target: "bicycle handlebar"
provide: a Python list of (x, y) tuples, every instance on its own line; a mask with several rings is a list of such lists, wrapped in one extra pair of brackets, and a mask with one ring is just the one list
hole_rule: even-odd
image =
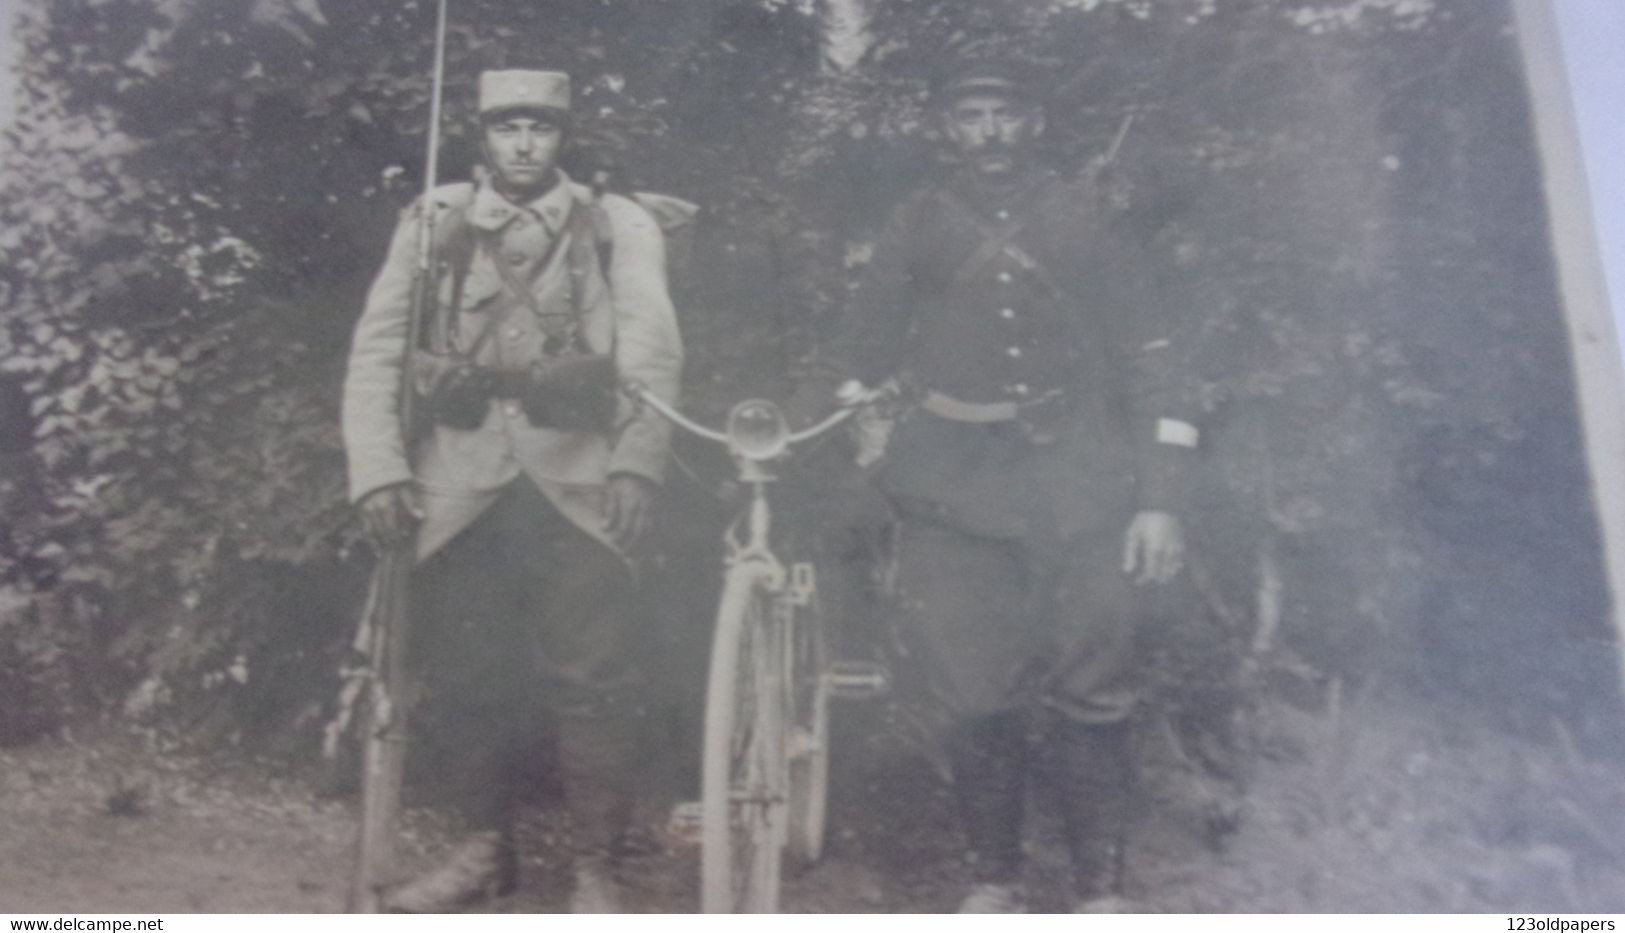
[(794, 445), (822, 434), (849, 419), (855, 413), (857, 406), (843, 406), (820, 422), (800, 432), (792, 432), (789, 436), (787, 441), (788, 445)]
[[(648, 405), (673, 423), (693, 434), (732, 447), (732, 440), (727, 433), (698, 423), (649, 391), (647, 387), (635, 382), (628, 382), (623, 385), (623, 391), (640, 403)], [(821, 435), (851, 418), (859, 408), (872, 402), (884, 395), (884, 390), (877, 390), (845, 404), (821, 421), (801, 431), (788, 433), (785, 446), (793, 446)]]
[(668, 403), (656, 396), (643, 385), (630, 381), (623, 386), (623, 390), (641, 404), (646, 404), (666, 418), (691, 433), (719, 443), (728, 444), (730, 439), (724, 432), (709, 428), (694, 421), (683, 414)]

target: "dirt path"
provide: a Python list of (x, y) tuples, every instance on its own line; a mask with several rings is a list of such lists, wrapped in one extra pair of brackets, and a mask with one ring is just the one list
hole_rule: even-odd
[(0, 753), (0, 817), (6, 828), (0, 842), (0, 909), (18, 912), (143, 912), (327, 911), (339, 908), (351, 819), (343, 806), (318, 803), (300, 789), (273, 781), (247, 782), (239, 775), (216, 773), (199, 762), (157, 754), (133, 736), (105, 733), (83, 742), (55, 741)]
[[(1256, 722), (1249, 792), (1237, 797), (1153, 727), (1140, 745), (1145, 803), (1128, 861), (1129, 894), (1148, 910), (1181, 912), (1248, 911), (1625, 911), (1625, 779), (1619, 763), (1590, 762), (1572, 753), (1532, 750), (1492, 734), (1465, 733), (1376, 702), (1342, 711), (1336, 721), (1281, 706)], [(265, 777), (268, 769), (229, 758), (208, 760), (160, 752), (148, 738), (107, 730), (0, 753), (0, 913), (324, 912), (342, 909), (354, 823), (351, 805), (317, 799), (302, 782)], [(851, 720), (839, 747), (827, 858), (787, 882), (785, 909), (815, 912), (912, 912), (950, 910), (965, 883), (946, 788), (929, 763), (903, 751), (861, 715)], [(511, 913), (563, 909), (569, 875), (548, 846), (558, 831), (556, 811), (546, 807), (529, 815), (520, 833), (526, 861), (521, 890), (489, 907)], [(662, 913), (696, 908), (697, 852), (652, 849), (629, 860), (623, 875), (635, 909)], [(1064, 910), (1063, 863), (1053, 826), (1040, 818), (1031, 832), (1035, 907)], [(409, 865), (423, 865), (451, 833), (445, 818), (434, 810), (413, 810), (407, 820), (402, 856)]]

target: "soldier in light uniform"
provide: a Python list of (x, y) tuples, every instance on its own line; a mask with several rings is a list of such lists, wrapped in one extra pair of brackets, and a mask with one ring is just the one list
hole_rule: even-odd
[(1165, 583), (1181, 569), (1183, 478), (1198, 437), (1178, 390), (1178, 348), (1167, 322), (1174, 303), (1169, 282), (1088, 179), (1063, 179), (1034, 160), (1045, 118), (1031, 74), (1008, 55), (971, 51), (959, 58), (934, 91), (945, 134), (961, 161), (954, 175), (903, 200), (878, 240), (873, 258), (831, 353), (830, 382), (853, 394), (901, 372), (919, 401), (894, 428), (879, 481), (900, 515), (898, 586), (904, 607), (901, 635), (941, 717), (962, 822), (980, 878), (961, 906), (969, 912), (1022, 910), (1022, 809), (1030, 777), (1059, 796), (1081, 904), (1099, 908), (1117, 895), (1124, 822), (1130, 799), (1129, 723), (1141, 675), (1134, 647), (1139, 584)]
[[(636, 380), (669, 401), (677, 394), (683, 351), (666, 283), (663, 239), (655, 220), (631, 199), (595, 192), (565, 176), (557, 161), (570, 127), (570, 79), (559, 71), (509, 70), (481, 74), (478, 107), (487, 179), (440, 187), (402, 219), (356, 328), (344, 393), (343, 427), (352, 496), (372, 537), (384, 544), (415, 534), (419, 563), (413, 579), (413, 658), (446, 732), (468, 743), (461, 756), (462, 789), (472, 833), (439, 868), (394, 891), (388, 905), (404, 911), (442, 911), (512, 887), (517, 863), (512, 834), (517, 760), (544, 708), (557, 718), (561, 775), (572, 821), (576, 884), (571, 907), (579, 911), (614, 911), (620, 906), (608, 863), (630, 820), (636, 747), (636, 640), (627, 555), (643, 536), (668, 457), (669, 426), (609, 393), (610, 412), (599, 422), (558, 414), (559, 400), (572, 391), (538, 375), (556, 364), (608, 356), (616, 378)], [(435, 211), (433, 250), (442, 317), (427, 327), (443, 336), (433, 360), (453, 361), (450, 371), (428, 378), (425, 404), (437, 422), (418, 439), (406, 438), (398, 419), (419, 214)]]

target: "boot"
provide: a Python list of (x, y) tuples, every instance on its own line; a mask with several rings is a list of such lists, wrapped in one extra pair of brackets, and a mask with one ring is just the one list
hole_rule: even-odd
[(569, 901), (570, 912), (576, 914), (617, 914), (626, 912), (621, 885), (615, 878), (608, 861), (598, 856), (579, 859), (575, 871), (575, 886)]
[(1084, 724), (1063, 720), (1050, 730), (1046, 760), (1041, 770), (1043, 780), (1058, 798), (1080, 906), (1095, 905), (1087, 912), (1117, 912), (1115, 905), (1128, 904), (1120, 897), (1123, 877), (1125, 839), (1131, 799), (1130, 727), (1128, 723)]
[(456, 847), (439, 866), (390, 891), (383, 900), (386, 910), (393, 913), (445, 913), (515, 890), (517, 879), (517, 859), (511, 838), (499, 831), (480, 831), (471, 835)]
[(634, 808), (640, 750), (638, 721), (634, 699), (630, 695), (602, 692), (562, 703), (558, 721), (558, 749), (560, 773), (570, 818), (577, 857), (603, 860), (618, 850), (629, 829)]
[(948, 735), (947, 750), (957, 806), (974, 863), (978, 882), (961, 905), (961, 912), (1017, 912), (1020, 908), (1021, 849), (1027, 742), (1023, 715), (1011, 712), (981, 717), (958, 724)]

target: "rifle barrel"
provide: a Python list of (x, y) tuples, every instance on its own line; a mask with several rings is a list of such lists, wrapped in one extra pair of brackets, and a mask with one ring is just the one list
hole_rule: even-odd
[(427, 145), (422, 208), (426, 219), (418, 247), (419, 270), (426, 273), (429, 268), (432, 238), (427, 231), (432, 231), (433, 217), (428, 199), (437, 185), (444, 83), (448, 6), (449, 0), (439, 0), (437, 8)]

